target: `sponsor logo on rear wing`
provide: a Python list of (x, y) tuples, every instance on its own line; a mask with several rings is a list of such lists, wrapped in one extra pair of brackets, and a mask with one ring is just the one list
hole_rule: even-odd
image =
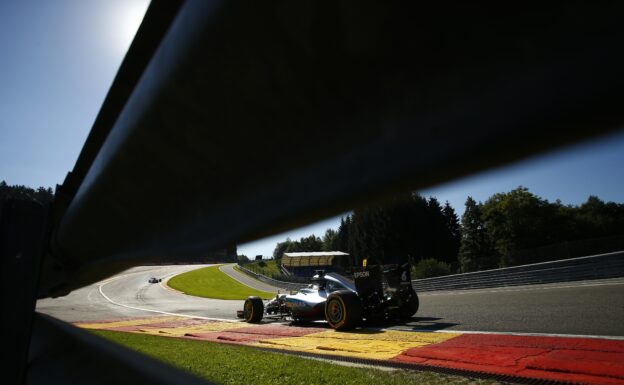
[(354, 272), (354, 278), (356, 279), (370, 277), (370, 272), (368, 271), (357, 271), (359, 272)]

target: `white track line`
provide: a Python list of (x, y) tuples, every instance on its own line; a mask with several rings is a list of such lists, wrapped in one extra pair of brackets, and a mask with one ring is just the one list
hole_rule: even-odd
[(220, 321), (229, 322), (241, 322), (236, 320), (208, 317), (175, 313), (132, 306), (120, 303), (113, 300), (106, 295), (103, 290), (103, 287), (108, 284), (119, 279), (127, 277), (129, 275), (133, 275), (141, 273), (146, 273), (143, 271), (141, 272), (136, 272), (127, 274), (109, 279), (98, 285), (99, 292), (107, 301), (115, 305), (130, 309), (160, 314), (167, 315), (208, 320)]

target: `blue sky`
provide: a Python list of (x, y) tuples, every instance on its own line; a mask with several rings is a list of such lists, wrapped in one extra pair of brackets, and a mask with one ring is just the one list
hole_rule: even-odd
[[(21, 0), (0, 2), (0, 58), (0, 179), (10, 184), (53, 187), (62, 181), (74, 164), (118, 68), (148, 5), (147, 0), (66, 0), (44, 1)], [(624, 202), (624, 179), (622, 169), (624, 162), (624, 131), (615, 134), (449, 183), (420, 191), (427, 196), (435, 196), (442, 202), (448, 200), (461, 215), (467, 195), (482, 201), (494, 193), (508, 191), (520, 185), (526, 186), (534, 193), (552, 201), (558, 198), (567, 204), (580, 204), (591, 194), (610, 201)], [(284, 240), (287, 236), (296, 239), (313, 233), (321, 236), (328, 227), (337, 228), (340, 216), (299, 229), (244, 245), (239, 245), (239, 252), (248, 255), (271, 255), (276, 242)]]
[(73, 166), (126, 51), (147, 8), (148, 2), (134, 0), (44, 1), (20, 0), (0, 2), (0, 49), (1, 55), (0, 88), (0, 178), (11, 184), (54, 186), (62, 182), (66, 174)]

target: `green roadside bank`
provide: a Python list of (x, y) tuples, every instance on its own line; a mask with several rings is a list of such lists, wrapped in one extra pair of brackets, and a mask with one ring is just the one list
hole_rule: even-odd
[(219, 270), (219, 266), (211, 266), (203, 268), (197, 269), (173, 277), (166, 283), (170, 287), (186, 294), (202, 297), (209, 298), (232, 300), (241, 300), (245, 299), (249, 296), (258, 296), (265, 299), (275, 297), (274, 293), (259, 291), (242, 284)]
[(254, 261), (244, 265), (244, 267), (256, 273), (264, 275), (268, 277), (274, 276), (272, 275), (281, 273), (279, 266), (274, 259), (270, 260)]
[(226, 345), (206, 342), (120, 332), (98, 330), (93, 333), (112, 341), (218, 384), (286, 385), (288, 384), (325, 385), (351, 384), (356, 385), (368, 384), (393, 385), (413, 384), (432, 385), (469, 385), (476, 384), (482, 385), (499, 384), (490, 380), (478, 380), (434, 373), (399, 370), (381, 370), (377, 369), (345, 366), (282, 354), (262, 351), (247, 347)]
[[(233, 269), (238, 272), (242, 274), (244, 274), (248, 277), (257, 281), (262, 284), (263, 282), (258, 279), (257, 278), (252, 276), (245, 272), (237, 265), (236, 265), (232, 267), (234, 268)], [(264, 275), (268, 277), (268, 275), (266, 274), (262, 274)], [(274, 294), (275, 296), (275, 293)]]

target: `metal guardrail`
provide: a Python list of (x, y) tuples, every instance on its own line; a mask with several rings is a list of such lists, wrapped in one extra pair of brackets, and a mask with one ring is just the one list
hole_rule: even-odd
[(624, 277), (624, 251), (577, 258), (490, 270), (414, 280), (412, 282), (414, 289), (418, 292), (501, 287), (534, 284), (538, 284)]
[(261, 274), (256, 273), (248, 269), (247, 269), (240, 265), (236, 265), (239, 270), (259, 280), (260, 281), (278, 288), (291, 291), (298, 290), (308, 285), (306, 283), (296, 283), (280, 281), (270, 278)]
[[(538, 284), (624, 277), (624, 251), (605, 254), (518, 266), (512, 267), (423, 279), (413, 280), (412, 285), (417, 292), (503, 287), (533, 284)], [(304, 283), (293, 283), (276, 280), (254, 272), (238, 265), (241, 271), (267, 284), (286, 290), (298, 290), (307, 285)]]

